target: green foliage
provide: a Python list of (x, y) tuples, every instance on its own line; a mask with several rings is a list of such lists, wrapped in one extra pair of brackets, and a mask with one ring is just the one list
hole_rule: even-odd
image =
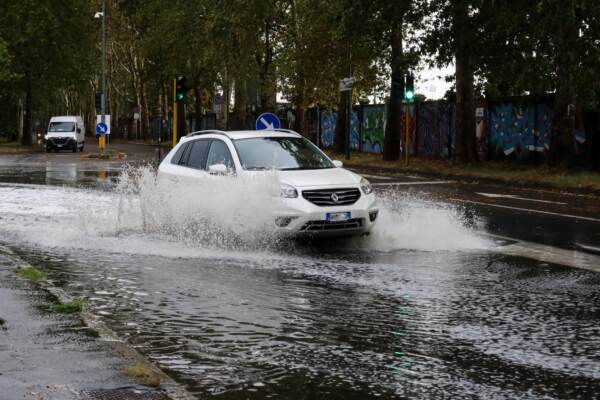
[(47, 274), (44, 272), (34, 267), (27, 267), (25, 268), (19, 268), (15, 271), (18, 275), (22, 277), (30, 280), (37, 283), (47, 280)]
[(53, 311), (58, 313), (69, 314), (79, 313), (83, 311), (85, 307), (85, 303), (81, 300), (73, 300), (75, 301), (53, 305), (52, 308)]

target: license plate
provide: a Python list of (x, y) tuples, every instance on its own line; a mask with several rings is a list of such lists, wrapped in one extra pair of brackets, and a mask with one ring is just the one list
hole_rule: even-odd
[(329, 222), (335, 222), (346, 221), (350, 219), (351, 219), (351, 212), (338, 212), (336, 213), (326, 213), (326, 220)]

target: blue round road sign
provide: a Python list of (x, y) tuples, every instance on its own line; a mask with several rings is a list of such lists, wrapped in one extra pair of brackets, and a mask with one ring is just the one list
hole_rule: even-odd
[(103, 135), (107, 133), (108, 129), (107, 125), (104, 123), (101, 122), (96, 125), (96, 131), (98, 135)]
[(279, 118), (275, 114), (271, 113), (263, 113), (257, 118), (255, 126), (257, 130), (268, 130), (277, 129), (281, 128), (281, 124)]

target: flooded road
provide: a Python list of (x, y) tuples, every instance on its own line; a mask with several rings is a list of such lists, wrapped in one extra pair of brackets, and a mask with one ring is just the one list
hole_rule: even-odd
[[(184, 224), (164, 230), (156, 227), (167, 221), (184, 221), (191, 217), (184, 201), (174, 208), (117, 186), (118, 166), (107, 166), (108, 174), (98, 174), (98, 165), (75, 164), (74, 173), (52, 164), (49, 181), (47, 166), (30, 166), (20, 174), (0, 167), (0, 171), (0, 242), (45, 272), (69, 293), (85, 299), (91, 311), (200, 398), (232, 399), (297, 398), (353, 399), (384, 398), (587, 399), (600, 397), (600, 273), (554, 264), (533, 257), (509, 255), (501, 250), (512, 241), (493, 238), (487, 233), (512, 233), (509, 226), (496, 231), (494, 215), (482, 207), (466, 208), (428, 193), (406, 194), (404, 187), (378, 188), (384, 204), (380, 224), (369, 238), (316, 244), (271, 240), (224, 241), (222, 230), (197, 233)], [(588, 221), (572, 225), (577, 241), (586, 236), (589, 245), (597, 245), (598, 224)], [(556, 231), (547, 243), (561, 242), (561, 231)], [(541, 216), (534, 226), (543, 225), (547, 216)], [(562, 237), (563, 242), (574, 243), (573, 237)], [(600, 259), (588, 254), (588, 263)], [(207, 233), (219, 240), (206, 241)]]

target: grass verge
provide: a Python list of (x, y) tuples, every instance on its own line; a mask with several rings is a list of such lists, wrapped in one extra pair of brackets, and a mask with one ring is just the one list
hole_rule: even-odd
[(55, 312), (66, 314), (80, 313), (84, 310), (85, 304), (82, 300), (73, 300), (75, 301), (58, 304), (52, 305), (52, 310)]
[(411, 157), (408, 167), (403, 159), (398, 161), (384, 161), (381, 154), (357, 153), (351, 153), (351, 160), (346, 160), (344, 155), (326, 152), (331, 158), (342, 160), (346, 167), (357, 168), (377, 169), (391, 173), (412, 173), (457, 179), (484, 179), (509, 184), (525, 186), (546, 186), (558, 189), (572, 190), (583, 189), (594, 191), (600, 191), (600, 172), (570, 170), (562, 168), (553, 168), (543, 165), (534, 166), (507, 162), (487, 161), (475, 164), (466, 164), (451, 160), (443, 160), (420, 157)]
[(34, 267), (27, 267), (23, 268), (16, 268), (15, 273), (22, 277), (30, 280), (34, 282), (41, 282), (47, 280), (47, 274), (44, 272)]
[(161, 381), (160, 376), (151, 369), (141, 364), (137, 364), (124, 370), (125, 374), (133, 378), (147, 386), (156, 387), (160, 386)]

